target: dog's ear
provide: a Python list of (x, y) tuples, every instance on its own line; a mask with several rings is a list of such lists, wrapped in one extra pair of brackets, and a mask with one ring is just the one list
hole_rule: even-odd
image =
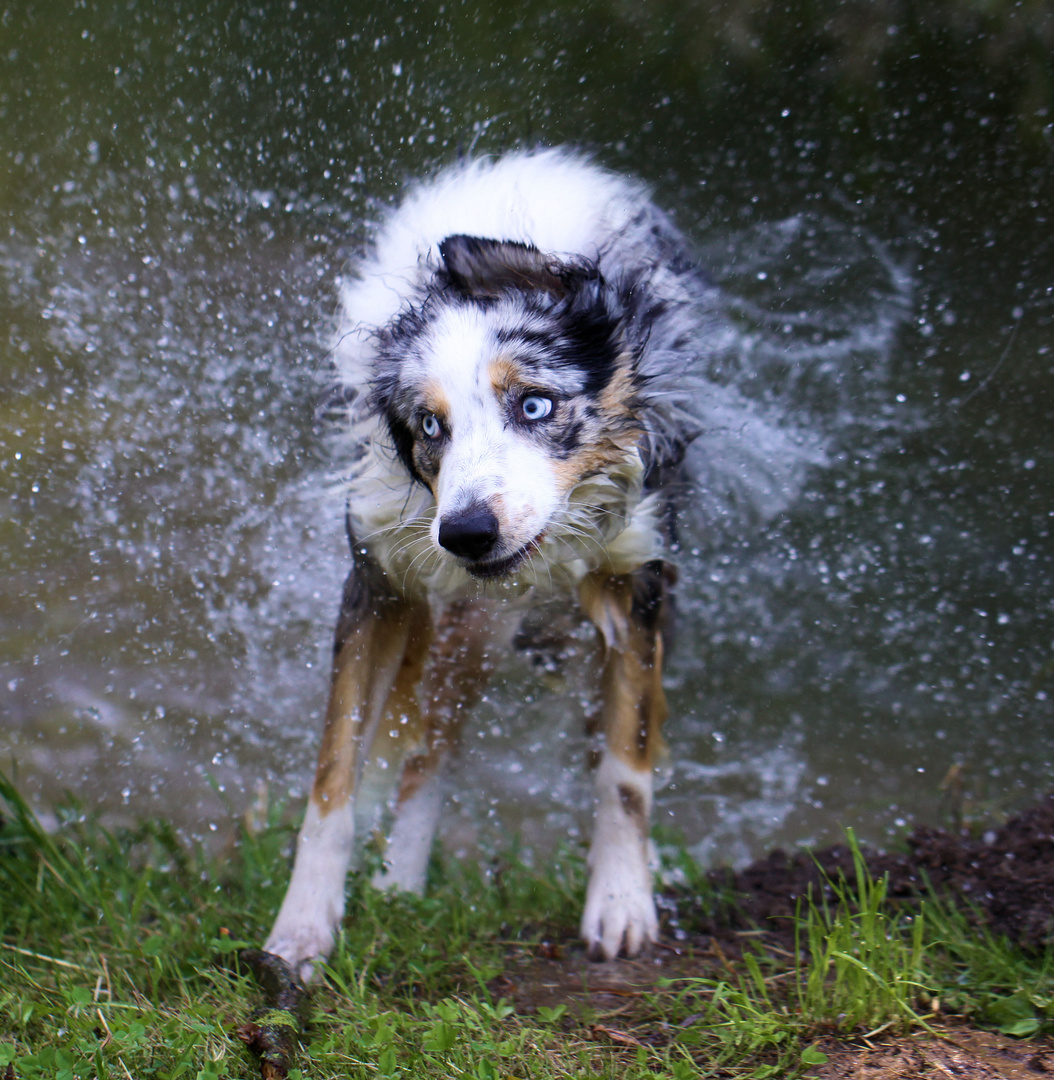
[(581, 283), (596, 276), (589, 268), (565, 264), (548, 257), (536, 248), (527, 244), (474, 237), (459, 234), (448, 237), (440, 243), (439, 248), (447, 275), (452, 286), (466, 298), (497, 298), (501, 293), (513, 290), (524, 292), (541, 290), (557, 300), (565, 298)]

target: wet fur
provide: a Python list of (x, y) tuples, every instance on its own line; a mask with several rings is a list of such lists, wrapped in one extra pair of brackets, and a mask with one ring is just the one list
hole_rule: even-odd
[[(344, 885), (357, 819), (371, 825), (389, 806), (395, 819), (381, 886), (420, 889), (441, 805), (442, 766), (467, 710), (478, 697), (495, 655), (512, 644), (523, 609), (562, 595), (597, 627), (600, 718), (607, 745), (596, 770), (597, 816), (581, 935), (593, 955), (633, 954), (658, 934), (650, 870), (651, 771), (666, 709), (662, 688), (663, 616), (672, 573), (668, 560), (674, 520), (691, 484), (693, 445), (717, 419), (780, 440), (733, 392), (704, 378), (719, 332), (718, 293), (693, 266), (683, 239), (643, 187), (569, 152), (540, 151), (464, 163), (415, 188), (381, 226), (372, 249), (344, 289), (330, 410), (336, 421), (354, 563), (338, 629), (331, 696), (322, 750), (289, 891), (266, 947), (307, 973), (331, 947), (342, 915)], [(750, 476), (750, 449), (706, 470), (710, 476)], [(771, 500), (781, 478), (754, 482), (754, 497)]]

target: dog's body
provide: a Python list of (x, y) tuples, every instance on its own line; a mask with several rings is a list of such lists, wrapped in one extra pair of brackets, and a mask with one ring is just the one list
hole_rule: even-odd
[[(459, 165), (415, 189), (382, 227), (356, 281), (344, 285), (335, 399), (351, 451), (346, 483), (348, 528), (355, 562), (338, 626), (331, 696), (321, 754), (288, 892), (266, 947), (308, 974), (313, 960), (328, 954), (341, 918), (357, 808), (391, 804), (395, 816), (380, 885), (420, 891), (441, 805), (439, 773), (466, 711), (480, 694), (490, 662), (525, 605), (566, 595), (599, 630), (600, 723), (606, 744), (596, 771), (597, 814), (581, 933), (593, 955), (633, 954), (657, 934), (648, 841), (653, 759), (666, 710), (661, 679), (663, 611), (671, 573), (667, 560), (678, 499), (686, 498), (685, 453), (700, 432), (737, 423), (739, 439), (766, 425), (731, 392), (704, 378), (715, 331), (717, 292), (692, 268), (682, 237), (641, 187), (565, 151), (542, 151)], [(744, 481), (755, 446), (723, 475), (727, 487)]]

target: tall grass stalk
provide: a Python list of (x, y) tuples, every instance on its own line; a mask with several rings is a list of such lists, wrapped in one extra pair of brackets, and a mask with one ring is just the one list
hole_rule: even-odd
[(892, 912), (887, 902), (888, 878), (873, 879), (852, 829), (846, 832), (853, 860), (855, 888), (843, 876), (827, 882), (834, 899), (808, 897), (803, 915), (800, 903), (795, 923), (796, 984), (798, 1007), (805, 1021), (818, 1026), (830, 1025), (839, 1030), (867, 1029), (870, 1036), (892, 1026), (930, 1026), (914, 1007), (921, 995), (932, 996), (926, 973), (926, 906), (923, 902), (911, 914)]

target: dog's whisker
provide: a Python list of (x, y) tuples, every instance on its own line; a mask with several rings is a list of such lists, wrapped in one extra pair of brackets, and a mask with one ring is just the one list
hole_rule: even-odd
[(603, 534), (595, 524), (587, 520), (581, 523), (574, 519), (566, 518), (560, 522), (560, 532), (574, 537), (592, 546), (596, 550), (602, 550), (604, 546)]
[[(554, 585), (551, 565), (548, 559), (543, 559), (543, 563), (548, 579), (548, 592), (551, 597), (554, 593)], [(532, 572), (535, 560), (533, 553), (529, 553), (528, 557), (532, 565)]]
[(391, 544), (389, 551), (393, 554), (398, 554), (406, 544), (410, 544), (419, 542), (427, 535), (418, 530), (389, 530), (384, 535), (384, 539), (391, 539)]
[(416, 555), (406, 568), (405, 572), (408, 576), (412, 574), (412, 580), (415, 585), (425, 567), (425, 563), (415, 569), (415, 565), (422, 559), (427, 560), (431, 556), (438, 562), (441, 554), (432, 546), (430, 545)]
[(406, 572), (408, 576), (412, 576), (412, 579), (415, 583), (422, 573), (429, 569), (429, 562), (436, 563), (439, 559), (439, 554), (433, 547), (426, 547), (413, 558), (406, 568)]
[(372, 540), (383, 536), (387, 533), (408, 529), (412, 529), (419, 526), (429, 528), (433, 519), (431, 515), (421, 515), (416, 517), (402, 519), (379, 527), (361, 536), (355, 536), (356, 544), (365, 544)]
[(414, 536), (405, 536), (397, 539), (388, 553), (388, 560), (394, 566), (401, 562), (403, 558), (419, 544), (431, 542), (428, 537)]
[[(397, 549), (393, 551), (390, 557), (393, 565), (398, 565), (409, 555), (411, 559), (403, 573), (408, 573), (410, 569), (421, 556), (428, 553), (432, 548), (431, 537), (423, 536), (405, 538)], [(414, 555), (413, 551), (416, 546), (421, 546), (421, 551)]]

